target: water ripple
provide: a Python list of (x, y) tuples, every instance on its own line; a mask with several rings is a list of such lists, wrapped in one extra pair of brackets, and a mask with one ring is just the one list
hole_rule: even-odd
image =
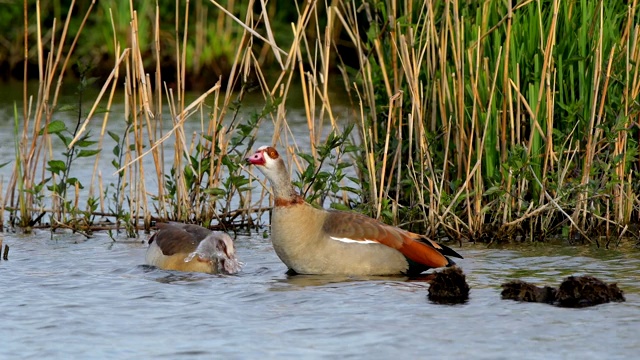
[[(4, 358), (61, 358), (73, 353), (76, 357), (133, 359), (154, 357), (167, 358), (363, 358), (472, 358), (630, 358), (637, 353), (637, 314), (640, 310), (640, 257), (637, 251), (600, 250), (583, 247), (525, 246), (514, 248), (493, 249), (478, 245), (462, 248), (465, 258), (459, 261), (471, 286), (470, 300), (465, 304), (439, 307), (426, 299), (428, 284), (400, 277), (288, 276), (267, 240), (242, 236), (236, 243), (238, 255), (246, 264), (241, 273), (234, 276), (179, 273), (142, 265), (146, 247), (140, 242), (114, 242), (105, 236), (85, 241), (73, 236), (58, 235), (53, 238), (45, 232), (32, 237), (4, 236), (12, 248), (9, 261), (0, 261), (0, 286), (3, 290), (3, 325), (0, 332), (3, 343), (0, 354)], [(628, 302), (607, 304), (587, 309), (563, 309), (541, 304), (520, 303), (500, 300), (500, 283), (517, 278), (540, 284), (556, 285), (567, 275), (589, 274), (618, 284), (625, 292)]]

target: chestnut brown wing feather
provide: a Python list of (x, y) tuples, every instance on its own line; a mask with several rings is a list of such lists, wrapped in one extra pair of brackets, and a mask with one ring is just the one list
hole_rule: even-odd
[(441, 267), (453, 264), (445, 255), (462, 258), (457, 252), (445, 246), (439, 244), (421, 235), (409, 232), (396, 227), (390, 226), (360, 214), (340, 211), (329, 211), (323, 227), (328, 236), (362, 241), (367, 240), (375, 241), (400, 251), (406, 257), (414, 261), (429, 267)]
[(346, 212), (342, 211), (328, 211), (328, 213), (323, 226), (323, 230), (330, 236), (338, 238), (345, 238), (363, 241), (367, 240), (376, 241), (396, 249), (402, 247), (403, 241), (401, 234), (394, 228), (380, 222), (376, 220), (357, 213)]

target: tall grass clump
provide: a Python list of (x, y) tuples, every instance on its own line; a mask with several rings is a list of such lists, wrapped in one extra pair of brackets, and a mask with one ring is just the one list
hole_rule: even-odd
[[(67, 13), (62, 31), (57, 28), (57, 18), (47, 32), (50, 41), (45, 44), (40, 22), (36, 22), (37, 33), (30, 34), (31, 24), (26, 20), (25, 31), (26, 47), (31, 49), (31, 40), (35, 41), (40, 63), (38, 97), (35, 103), (26, 86), (29, 68), (25, 63), (25, 84), (21, 132), (16, 147), (17, 160), (7, 194), (7, 210), (21, 220), (11, 224), (25, 228), (33, 225), (68, 229), (89, 236), (93, 230), (125, 231), (127, 236), (136, 236), (140, 228), (148, 229), (154, 220), (173, 220), (203, 224), (212, 227), (239, 227), (262, 222), (260, 214), (269, 210), (264, 191), (253, 191), (257, 184), (243, 166), (243, 160), (253, 149), (259, 131), (267, 121), (274, 130), (272, 140), (290, 154), (291, 166), (308, 169), (299, 185), (311, 198), (336, 204), (349, 201), (341, 189), (355, 190), (345, 186), (343, 166), (327, 169), (325, 160), (338, 161), (350, 150), (349, 132), (342, 133), (336, 123), (329, 97), (329, 60), (316, 53), (328, 54), (333, 36), (324, 37), (321, 50), (307, 39), (307, 26), (318, 26), (316, 3), (305, 4), (291, 32), (294, 39), (285, 51), (279, 47), (268, 20), (269, 9), (265, 2), (251, 5), (242, 19), (215, 1), (211, 1), (207, 11), (219, 11), (241, 37), (229, 72), (224, 79), (206, 79), (209, 88), (193, 99), (187, 92), (189, 80), (187, 69), (193, 58), (188, 40), (192, 35), (190, 4), (175, 1), (176, 22), (169, 55), (162, 44), (166, 40), (158, 4), (152, 23), (148, 23), (148, 4), (141, 5), (145, 16), (143, 29), (134, 2), (128, 4), (129, 27), (122, 33), (123, 8), (105, 8), (107, 1), (100, 4), (102, 12), (108, 11), (112, 38), (108, 47), (114, 51), (112, 70), (97, 83), (99, 90), (94, 98), (82, 101), (90, 70), (82, 74), (76, 103), (70, 105), (58, 103), (62, 82), (66, 79), (77, 42), (82, 36), (83, 27), (78, 28), (73, 39), (67, 39), (67, 25), (73, 22), (74, 2)], [(310, 134), (308, 140), (294, 138), (286, 118), (287, 98), (298, 79), (302, 79), (303, 96)], [(92, 158), (93, 167), (91, 179), (78, 179), (74, 165), (79, 158)], [(250, 110), (244, 105), (248, 92), (259, 92), (264, 100), (261, 108)], [(279, 70), (271, 84), (261, 67), (266, 58), (278, 64)], [(165, 56), (172, 56), (177, 66), (174, 73), (168, 74), (162, 63)], [(310, 144), (309, 155), (298, 158), (300, 140)], [(94, 7), (86, 9), (83, 23), (94, 20)], [(151, 58), (143, 50), (148, 43), (154, 44)], [(60, 145), (67, 149), (60, 154), (51, 150)], [(71, 110), (73, 121), (59, 115)], [(150, 30), (153, 35), (151, 40), (145, 37)], [(310, 71), (304, 64), (313, 63)], [(124, 106), (114, 107), (120, 101)]]
[(364, 145), (360, 166), (371, 215), (380, 216), (383, 208), (391, 209), (388, 221), (402, 223), (428, 233), (475, 239), (542, 238), (559, 235), (575, 235), (587, 241), (598, 242), (599, 236), (610, 238), (623, 235), (638, 218), (637, 153), (638, 37), (637, 2), (550, 1), (494, 2), (366, 2), (360, 7), (353, 3), (340, 3), (336, 10), (358, 55), (357, 72), (346, 72), (349, 84), (354, 83), (351, 95), (361, 106), (360, 134)]
[[(17, 134), (16, 159), (13, 175), (9, 183), (7, 209), (17, 215), (15, 224), (25, 228), (40, 223), (44, 214), (49, 214), (47, 226), (69, 228), (89, 236), (92, 229), (112, 228), (95, 222), (95, 216), (112, 216), (115, 221), (108, 221), (107, 225), (115, 223), (115, 229), (126, 228), (128, 235), (134, 236), (142, 223), (148, 229), (152, 217), (145, 180), (145, 170), (141, 160), (144, 148), (151, 148), (159, 184), (164, 185), (164, 167), (156, 143), (162, 134), (163, 95), (159, 57), (155, 64), (156, 92), (152, 91), (150, 75), (145, 70), (138, 39), (137, 15), (132, 3), (128, 4), (130, 10), (130, 31), (123, 40), (113, 33), (113, 45), (116, 61), (101, 90), (89, 109), (85, 109), (82, 93), (90, 81), (81, 73), (78, 103), (72, 106), (59, 103), (63, 81), (69, 76), (70, 61), (87, 20), (92, 18), (93, 4), (89, 7), (72, 40), (67, 38), (68, 28), (74, 17), (73, 1), (60, 31), (55, 18), (52, 27), (46, 32), (50, 42), (44, 42), (39, 5), (35, 8), (37, 24), (28, 24), (29, 15), (25, 13), (25, 47), (31, 49), (31, 39), (35, 39), (39, 67), (38, 72), (39, 86), (36, 98), (28, 94), (27, 82), (29, 67), (25, 58), (24, 92), (21, 133)], [(174, 125), (169, 134), (177, 133), (184, 141), (174, 143), (178, 161), (173, 165), (183, 173), (181, 158), (189, 153), (181, 126), (188, 116), (201, 107), (206, 96), (220, 89), (219, 83), (190, 105), (185, 103), (185, 85), (181, 81), (175, 98), (172, 89), (165, 87)], [(107, 133), (114, 146), (111, 172), (117, 172), (117, 180), (105, 186), (100, 162)], [(75, 178), (72, 164), (81, 157), (95, 158), (91, 180)], [(116, 96), (124, 96), (124, 123), (109, 123), (113, 102)], [(165, 209), (166, 197), (161, 187), (156, 197), (160, 216), (182, 219), (190, 215)], [(98, 121), (102, 120), (101, 133), (93, 134), (86, 129), (89, 121)], [(77, 123), (70, 123), (60, 118), (59, 114), (70, 110), (76, 112)], [(159, 18), (155, 17), (155, 49), (159, 55)], [(173, 206), (186, 208), (181, 193), (176, 193)], [(57, 140), (67, 149), (61, 155), (52, 151)], [(81, 190), (85, 190), (89, 193), (80, 202)], [(210, 142), (218, 144), (218, 137), (211, 137)], [(28, 32), (34, 25), (37, 30), (34, 35)], [(14, 194), (18, 195), (19, 207), (14, 201)], [(111, 16), (111, 28), (116, 29)], [(183, 41), (176, 35), (178, 43)]]
[[(243, 158), (264, 139), (283, 150), (300, 192), (314, 205), (357, 210), (430, 236), (487, 241), (519, 239), (540, 240), (556, 235), (600, 245), (630, 235), (638, 237), (638, 121), (637, 100), (640, 89), (637, 2), (547, 1), (487, 2), (344, 1), (295, 3), (286, 17), (267, 0), (223, 3), (213, 0), (149, 4), (104, 2), (86, 7), (81, 22), (72, 5), (63, 21), (55, 18), (49, 30), (43, 31), (37, 6), (25, 19), (25, 48), (38, 59), (39, 92), (31, 96), (25, 87), (15, 166), (4, 204), (17, 225), (41, 224), (44, 213), (50, 225), (88, 233), (95, 229), (124, 230), (134, 237), (140, 228), (148, 229), (154, 219), (169, 219), (221, 227), (261, 225), (272, 203), (259, 179), (243, 166)], [(101, 34), (108, 33), (112, 64), (96, 83), (100, 91), (92, 100), (67, 106), (60, 104), (60, 91), (86, 23), (100, 24)], [(293, 99), (300, 98), (306, 121), (304, 135), (288, 121)], [(335, 88), (346, 89), (352, 117), (342, 119), (331, 93)], [(79, 179), (73, 174), (76, 160), (95, 157), (91, 180)], [(229, 54), (228, 69), (222, 73), (210, 59), (222, 53)], [(58, 117), (63, 110), (74, 110), (73, 122)], [(248, 107), (247, 97), (258, 94), (260, 106)], [(203, 90), (196, 97), (187, 93), (196, 81)], [(169, 28), (163, 15), (170, 6), (174, 17)], [(63, 142), (65, 153), (54, 153), (55, 142)], [(99, 123), (100, 132), (90, 132), (89, 123)], [(90, 72), (80, 72), (80, 79), (91, 79)], [(69, 23), (79, 24), (68, 37)], [(25, 84), (30, 70), (25, 61)]]

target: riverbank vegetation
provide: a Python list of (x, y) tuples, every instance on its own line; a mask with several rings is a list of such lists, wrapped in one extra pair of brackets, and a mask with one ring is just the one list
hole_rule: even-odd
[[(2, 202), (1, 222), (23, 228), (44, 224), (86, 232), (92, 229), (124, 229), (130, 237), (151, 226), (152, 219), (171, 219), (227, 228), (262, 226), (271, 201), (260, 182), (242, 162), (256, 145), (257, 133), (268, 124), (275, 129), (272, 142), (285, 151), (297, 185), (309, 200), (324, 207), (350, 208), (438, 239), (485, 241), (539, 241), (553, 237), (610, 247), (626, 238), (639, 239), (638, 106), (640, 49), (637, 1), (465, 1), (419, 2), (337, 1), (330, 3), (302, 2), (285, 14), (263, 0), (223, 4), (215, 1), (174, 2), (172, 29), (161, 18), (166, 6), (130, 3), (126, 9), (100, 1), (101, 18), (94, 3), (82, 11), (60, 11), (50, 24), (30, 20), (43, 18), (29, 6), (23, 31), (29, 63), (37, 58), (38, 93), (24, 95), (15, 112), (16, 143), (14, 169)], [(107, 46), (113, 60), (106, 75), (101, 75), (93, 85), (89, 68), (70, 64), (72, 56), (83, 65), (82, 34), (96, 32), (86, 24), (96, 24), (111, 36)], [(57, 119), (61, 82), (74, 75), (82, 85), (101, 88), (90, 109), (77, 108), (77, 122), (69, 125)], [(230, 66), (213, 79), (193, 102), (184, 97), (193, 75), (219, 73), (211, 59), (196, 56), (197, 52), (226, 52)], [(286, 118), (291, 91), (302, 92), (309, 134), (307, 139), (294, 138)], [(352, 119), (336, 118), (329, 86), (343, 86), (352, 108)], [(96, 157), (92, 179), (76, 179), (73, 170), (74, 158)], [(100, 157), (112, 158), (113, 171), (119, 170), (117, 182), (102, 184)], [(262, 94), (264, 107), (249, 111), (242, 101), (250, 90)], [(124, 114), (112, 114), (114, 97), (124, 93)], [(99, 135), (85, 130), (88, 121), (103, 123)], [(200, 123), (200, 131), (190, 135), (184, 128), (185, 121)], [(145, 184), (150, 177), (162, 185), (151, 194)], [(67, 145), (63, 155), (51, 151), (53, 141)], [(174, 156), (170, 170), (163, 166), (168, 155)], [(23, 66), (25, 80), (36, 70)], [(154, 166), (149, 170), (142, 161), (152, 157)], [(99, 216), (111, 219), (108, 225), (95, 221)], [(104, 149), (105, 139), (115, 147)], [(78, 195), (87, 187), (88, 197)]]

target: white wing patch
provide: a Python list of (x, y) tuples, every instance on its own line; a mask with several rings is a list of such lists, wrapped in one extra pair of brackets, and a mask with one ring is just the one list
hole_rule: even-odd
[(375, 244), (379, 243), (379, 242), (371, 240), (355, 240), (348, 238), (341, 238), (330, 236), (330, 239), (346, 243), (368, 244)]

